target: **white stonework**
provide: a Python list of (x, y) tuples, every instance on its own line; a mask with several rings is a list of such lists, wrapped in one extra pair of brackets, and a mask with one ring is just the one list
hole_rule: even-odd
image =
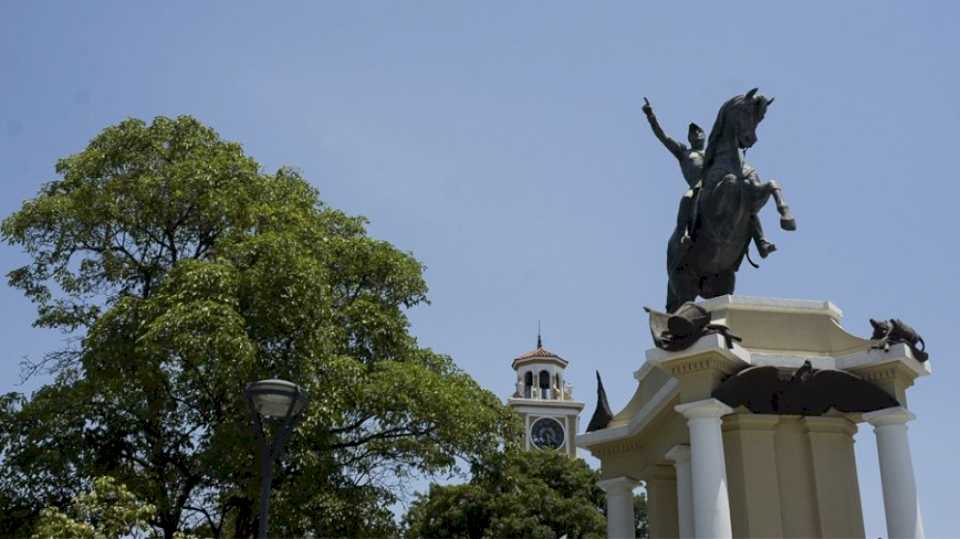
[[(723, 324), (742, 341), (729, 342), (719, 334), (705, 335), (685, 350), (670, 352), (651, 347), (633, 369), (637, 385), (631, 400), (601, 429), (578, 435), (575, 442), (600, 460), (604, 488), (613, 493), (609, 536), (626, 533), (627, 495), (612, 482), (628, 478), (648, 481), (650, 537), (863, 537), (864, 530), (853, 444), (856, 423), (870, 422), (875, 428), (889, 538), (923, 537), (923, 526), (906, 425), (914, 416), (908, 411), (907, 389), (933, 372), (930, 361), (920, 362), (905, 344), (891, 344), (888, 349), (877, 349), (878, 342), (850, 333), (840, 325), (841, 311), (829, 301), (816, 301), (724, 296), (699, 303), (711, 313), (712, 323)], [(734, 410), (711, 396), (725, 379), (750, 366), (777, 366), (785, 377), (808, 361), (817, 370), (843, 370), (889, 393), (901, 406), (869, 413), (831, 411), (818, 417), (750, 413), (744, 406)], [(863, 332), (870, 331), (864, 319)]]
[(675, 406), (675, 410), (686, 417), (690, 433), (692, 493), (694, 512), (694, 536), (698, 538), (708, 538), (719, 539), (732, 538), (732, 529), (723, 442), (721, 430), (721, 417), (732, 412), (730, 407), (715, 399), (707, 399)]
[(628, 477), (619, 477), (599, 481), (598, 486), (606, 492), (607, 516), (607, 539), (614, 539), (635, 538), (635, 533), (633, 495), (633, 490), (639, 485), (638, 481)]
[(916, 482), (908, 440), (906, 423), (916, 418), (911, 412), (901, 407), (895, 407), (864, 414), (863, 419), (874, 426), (877, 443), (886, 520), (889, 539), (916, 538), (923, 538), (924, 534)]
[(694, 530), (694, 514), (692, 484), (691, 455), (690, 445), (675, 445), (664, 456), (674, 464), (676, 474), (679, 534), (680, 539), (687, 539), (695, 537)]

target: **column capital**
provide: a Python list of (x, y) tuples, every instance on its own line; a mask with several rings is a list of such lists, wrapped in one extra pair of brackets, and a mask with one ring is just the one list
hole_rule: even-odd
[(683, 415), (688, 419), (705, 418), (719, 418), (733, 412), (732, 408), (717, 399), (711, 398), (697, 401), (681, 404), (674, 407), (675, 411)]
[(607, 493), (627, 491), (631, 491), (639, 485), (639, 481), (626, 476), (621, 476), (619, 477), (611, 478), (598, 481), (597, 485)]
[(892, 407), (863, 414), (863, 419), (868, 422), (876, 428), (895, 425), (904, 425), (917, 417), (904, 407)]
[(675, 445), (665, 454), (665, 458), (678, 464), (691, 461), (691, 450), (689, 445)]

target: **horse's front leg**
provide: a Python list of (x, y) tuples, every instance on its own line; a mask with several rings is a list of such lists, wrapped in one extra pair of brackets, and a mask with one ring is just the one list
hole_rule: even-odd
[(796, 221), (784, 199), (781, 186), (775, 181), (772, 180), (763, 185), (764, 189), (773, 197), (777, 207), (778, 212), (781, 216), (780, 223), (781, 228), (788, 231), (796, 230)]

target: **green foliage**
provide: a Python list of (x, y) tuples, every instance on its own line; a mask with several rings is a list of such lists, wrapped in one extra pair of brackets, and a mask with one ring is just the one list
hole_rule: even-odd
[(648, 516), (648, 510), (646, 493), (641, 494), (634, 494), (633, 500), (634, 502), (634, 513), (635, 535), (635, 539), (645, 539), (649, 537)]
[(512, 448), (504, 452), (489, 455), (485, 460), (474, 465), (472, 478), (468, 484), (447, 486), (431, 485), (429, 492), (416, 498), (404, 520), (406, 535), (413, 538), (486, 538), (507, 537), (556, 538), (566, 535), (570, 538), (605, 536), (606, 520), (603, 513), (605, 501), (604, 492), (596, 485), (600, 475), (578, 459), (572, 459), (560, 452), (536, 450), (527, 452)]
[(275, 474), (270, 525), (277, 535), (383, 535), (394, 528), (387, 506), (396, 500), (393, 485), (416, 473), (450, 473), (460, 457), (472, 463), (496, 448), (513, 421), (495, 395), (483, 390), (447, 357), (419, 347), (409, 332), (405, 310), (427, 301), (422, 265), (410, 255), (366, 235), (365, 221), (324, 206), (311, 184), (290, 168), (267, 174), (239, 148), (190, 117), (157, 118), (150, 124), (131, 119), (103, 130), (83, 151), (56, 163), (59, 176), (2, 223), (3, 239), (25, 250), (32, 262), (9, 273), (9, 282), (38, 305), (37, 326), (63, 330), (78, 337), (74, 346), (53, 351), (34, 367), (55, 374), (55, 380), (28, 398), (14, 393), (0, 398), (0, 533), (25, 536), (45, 506), (66, 507), (93, 477), (112, 475), (157, 509), (149, 522), (167, 537), (182, 529), (212, 536), (250, 536), (256, 528), (258, 478), (253, 434), (242, 393), (247, 382), (275, 375), (299, 383), (313, 397)]
[(137, 499), (130, 491), (110, 477), (102, 477), (94, 480), (92, 491), (76, 496), (71, 506), (69, 515), (52, 508), (46, 508), (41, 511), (34, 535), (34, 539), (57, 538), (98, 539), (113, 539), (123, 537), (146, 537), (150, 531), (148, 523), (154, 516), (156, 508)]

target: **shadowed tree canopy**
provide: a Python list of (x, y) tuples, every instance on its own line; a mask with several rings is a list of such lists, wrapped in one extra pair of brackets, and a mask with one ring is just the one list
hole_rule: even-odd
[(104, 130), (81, 152), (56, 163), (58, 177), (2, 223), (3, 240), (25, 251), (31, 262), (8, 273), (9, 281), (38, 306), (37, 326), (62, 330), (76, 338), (33, 364), (28, 373), (49, 372), (53, 380), (32, 395), (8, 394), (0, 397), (0, 535), (26, 535), (44, 506), (65, 507), (98, 476), (111, 475), (156, 509), (149, 523), (168, 538), (178, 529), (210, 536), (250, 536), (256, 529), (257, 478), (253, 433), (242, 396), (246, 382), (274, 376), (297, 382), (309, 392), (312, 400), (276, 472), (270, 525), (278, 535), (381, 535), (394, 529), (388, 506), (395, 500), (396, 486), (412, 474), (452, 471), (459, 456), (471, 463), (495, 447), (512, 421), (496, 397), (479, 386), (447, 357), (419, 347), (409, 332), (404, 310), (427, 301), (421, 265), (413, 256), (365, 234), (365, 221), (325, 206), (312, 186), (291, 168), (268, 174), (235, 143), (223, 141), (217, 133), (190, 117), (157, 118), (150, 124), (132, 118)]
[[(597, 485), (599, 473), (592, 470), (580, 459), (572, 459), (562, 453), (542, 450), (524, 451), (511, 448), (504, 452), (493, 454), (473, 467), (473, 476), (469, 483), (458, 485), (431, 485), (429, 492), (416, 498), (405, 518), (405, 534), (411, 538), (497, 538), (501, 537), (558, 538), (565, 535), (570, 538), (604, 537), (606, 532), (605, 495)], [(639, 526), (645, 531), (645, 499), (640, 498)]]

